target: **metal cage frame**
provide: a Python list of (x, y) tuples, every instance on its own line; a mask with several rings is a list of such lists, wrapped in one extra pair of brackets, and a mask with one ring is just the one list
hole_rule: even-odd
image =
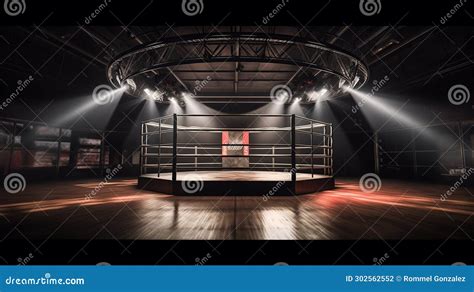
[[(322, 171), (325, 176), (333, 176), (333, 141), (332, 124), (319, 121), (291, 114), (218, 114), (214, 115), (208, 114), (175, 114), (145, 121), (141, 123), (140, 175), (147, 174), (150, 168), (157, 168), (157, 176), (165, 172), (171, 172), (173, 184), (177, 180), (177, 172), (189, 170), (250, 170), (271, 169), (272, 171), (283, 170), (291, 173), (291, 181), (295, 185), (298, 172), (310, 173), (313, 178), (316, 171)], [(184, 144), (178, 142), (179, 133), (186, 132), (198, 133), (202, 132), (213, 133), (220, 133), (224, 131), (247, 131), (251, 134), (266, 132), (282, 132), (288, 134), (290, 141), (280, 144), (254, 144), (250, 142), (246, 144), (199, 143), (195, 145), (191, 142)], [(208, 118), (239, 117), (269, 118), (274, 117), (282, 118), (288, 122), (288, 126), (278, 127), (204, 127), (180, 125), (178, 119), (187, 117), (204, 117)], [(227, 146), (249, 146), (249, 155), (201, 154), (198, 150), (219, 150)], [(249, 157), (249, 167), (240, 167), (236, 168), (222, 167), (222, 157)], [(273, 162), (255, 163), (250, 163), (250, 157), (270, 157)], [(219, 157), (221, 162), (205, 163), (197, 161), (203, 157)], [(309, 135), (309, 144), (297, 143), (297, 135)], [(188, 163), (181, 163), (177, 161), (183, 157), (188, 158), (194, 158), (194, 162)], [(276, 163), (276, 158), (290, 158), (290, 163)], [(254, 154), (250, 152), (263, 150), (270, 151), (272, 153)], [(150, 142), (152, 136), (157, 136), (159, 143)], [(192, 150), (192, 154), (183, 154), (181, 150)], [(315, 144), (316, 137), (320, 138), (321, 143)], [(288, 153), (275, 153), (282, 150), (288, 150)], [(171, 143), (164, 143), (166, 139), (171, 139)], [(310, 153), (300, 153), (307, 149)], [(152, 164), (149, 159), (156, 159)], [(164, 163), (163, 159), (167, 159), (168, 163)], [(165, 135), (172, 135), (166, 138)]]
[[(191, 64), (223, 62), (254, 63), (271, 63), (297, 66), (312, 70), (317, 74), (323, 72), (339, 79), (338, 92), (334, 92), (334, 96), (342, 94), (343, 90), (341, 84), (354, 88), (360, 88), (368, 79), (369, 74), (368, 67), (361, 58), (354, 53), (358, 50), (348, 45), (344, 48), (333, 45), (332, 41), (328, 41), (276, 34), (240, 33), (228, 33), (198, 34), (169, 38), (142, 44), (123, 52), (112, 59), (107, 68), (107, 77), (110, 83), (119, 88), (131, 80), (135, 83), (148, 74), (154, 74), (162, 70), (166, 72), (174, 70), (177, 66)], [(136, 88), (128, 92), (138, 96), (142, 92)], [(181, 81), (182, 88), (187, 89), (186, 85)]]

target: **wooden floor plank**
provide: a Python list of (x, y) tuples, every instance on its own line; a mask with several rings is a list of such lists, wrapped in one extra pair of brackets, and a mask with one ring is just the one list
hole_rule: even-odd
[(101, 183), (96, 180), (84, 180), (29, 184), (24, 192), (18, 194), (0, 193), (0, 241), (14, 238), (43, 239), (50, 238), (73, 239), (110, 238), (125, 239), (203, 239), (209, 240), (258, 239), (312, 240), (343, 239), (443, 239), (449, 236), (459, 239), (474, 239), (474, 201), (472, 188), (460, 188), (445, 201), (440, 200), (440, 195), (450, 188), (446, 185), (433, 185), (384, 179), (382, 188), (373, 194), (360, 191), (357, 180), (337, 179), (336, 189), (295, 197), (241, 197), (171, 196), (136, 189), (136, 179), (114, 179), (89, 199), (85, 198)]

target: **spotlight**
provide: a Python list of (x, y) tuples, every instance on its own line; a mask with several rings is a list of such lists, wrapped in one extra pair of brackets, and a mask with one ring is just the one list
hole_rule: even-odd
[(319, 98), (321, 98), (329, 91), (325, 88), (323, 88), (318, 91), (312, 91), (309, 93), (308, 94), (308, 101), (315, 101)]
[(135, 81), (131, 79), (126, 79), (125, 81), (126, 83), (132, 91), (135, 91), (137, 88)]
[(302, 111), (301, 101), (304, 99), (301, 97), (294, 97), (288, 109), (286, 110), (290, 113), (295, 113), (293, 114), (303, 115), (303, 109)]
[(338, 87), (339, 89), (343, 88), (344, 85), (346, 81), (344, 79), (340, 79), (339, 82)]
[(276, 94), (276, 99), (280, 101), (287, 101), (291, 99), (291, 96), (289, 92), (285, 90), (279, 90)]
[(371, 113), (370, 117), (373, 115), (372, 112), (375, 111), (384, 114), (390, 118), (414, 128), (422, 128), (423, 124), (413, 117), (402, 111), (401, 112), (402, 107), (397, 107), (393, 105), (379, 97), (375, 96), (371, 93), (367, 93), (345, 86), (346, 91), (350, 93), (357, 103), (357, 106), (362, 112)]
[(144, 90), (145, 94), (149, 97), (149, 99), (156, 101), (163, 101), (163, 94), (162, 94), (157, 91), (150, 90), (149, 88), (145, 88)]
[(190, 98), (194, 97), (194, 95), (190, 93), (184, 92), (181, 93), (182, 97), (186, 99), (186, 98)]
[(352, 87), (355, 87), (357, 83), (358, 83), (360, 79), (359, 76), (356, 76), (352, 82)]
[(147, 88), (145, 88), (144, 91), (147, 97), (152, 98), (153, 94), (151, 90)]
[(130, 88), (131, 87), (127, 84), (123, 85), (118, 89), (121, 91), (125, 92), (129, 90)]

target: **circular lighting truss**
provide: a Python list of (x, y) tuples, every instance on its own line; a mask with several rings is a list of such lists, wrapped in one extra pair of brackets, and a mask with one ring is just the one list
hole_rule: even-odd
[[(130, 94), (147, 98), (160, 102), (166, 102), (173, 98), (179, 98), (184, 93), (191, 93), (189, 89), (172, 70), (180, 66), (187, 65), (194, 66), (205, 63), (220, 63), (233, 62), (237, 64), (255, 63), (288, 65), (297, 67), (295, 75), (290, 78), (286, 84), (292, 91), (293, 97), (312, 102), (322, 98), (333, 98), (343, 94), (345, 87), (358, 89), (368, 80), (368, 69), (363, 60), (355, 55), (355, 49), (349, 47), (345, 48), (333, 46), (331, 41), (324, 42), (285, 35), (252, 34), (244, 33), (228, 33), (230, 34), (184, 35), (179, 37), (165, 39), (140, 45), (122, 53), (114, 58), (108, 66), (108, 79), (117, 88), (126, 85)], [(235, 67), (237, 72), (242, 64)]]

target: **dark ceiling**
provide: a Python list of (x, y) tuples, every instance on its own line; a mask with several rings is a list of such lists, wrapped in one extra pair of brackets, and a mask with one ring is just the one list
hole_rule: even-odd
[[(472, 38), (474, 30), (470, 27), (427, 27), (403, 26), (393, 27), (349, 26), (313, 27), (203, 27), (199, 26), (187, 27), (168, 26), (150, 27), (87, 26), (53, 27), (0, 27), (0, 55), (1, 63), (0, 84), (1, 96), (5, 98), (10, 95), (19, 80), (25, 80), (31, 75), (36, 81), (19, 96), (32, 107), (38, 109), (51, 100), (61, 100), (91, 93), (96, 85), (107, 83), (106, 68), (111, 59), (121, 52), (140, 44), (171, 37), (177, 37), (189, 34), (236, 31), (253, 33), (280, 34), (310, 39), (320, 38), (324, 34), (324, 41), (342, 48), (353, 48), (353, 54), (360, 56), (369, 67), (370, 74), (369, 80), (363, 88), (369, 92), (374, 82), (389, 75), (390, 81), (383, 90), (386, 94), (406, 95), (426, 103), (445, 102), (446, 93), (450, 86), (457, 83), (470, 84), (473, 75), (474, 45)], [(239, 94), (250, 94), (268, 91), (274, 84), (283, 83), (302, 73), (296, 65), (246, 64), (239, 76), (238, 85), (235, 85), (235, 63), (228, 62), (214, 73), (203, 94), (215, 95), (232, 93)], [(192, 65), (176, 67), (172, 77), (192, 88), (196, 80), (202, 80), (212, 71), (217, 69), (208, 64)], [(3, 111), (0, 116), (22, 117), (21, 112)]]

